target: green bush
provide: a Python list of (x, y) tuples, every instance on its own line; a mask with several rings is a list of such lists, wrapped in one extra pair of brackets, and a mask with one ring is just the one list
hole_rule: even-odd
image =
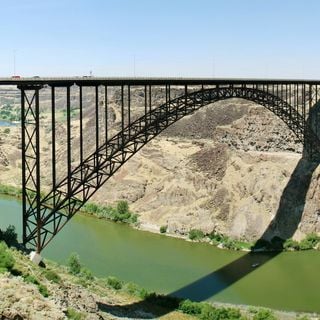
[(61, 278), (57, 273), (52, 270), (46, 270), (43, 272), (43, 276), (44, 275), (46, 279), (50, 281), (58, 284), (61, 283)]
[(200, 240), (204, 238), (205, 236), (205, 235), (201, 230), (195, 229), (193, 229), (189, 231), (189, 239), (194, 240)]
[(28, 274), (27, 274), (23, 276), (25, 282), (30, 283), (37, 285), (39, 285), (40, 284), (36, 277), (32, 275)]
[(102, 218), (109, 219), (116, 222), (120, 222), (132, 224), (136, 223), (138, 220), (138, 216), (137, 214), (133, 214), (129, 211), (129, 207), (127, 202), (122, 200), (118, 202), (116, 208), (112, 208), (111, 206), (100, 206), (96, 204), (92, 203), (88, 203), (83, 207), (82, 211), (88, 214), (97, 216), (98, 218)]
[(168, 226), (166, 225), (162, 226), (160, 228), (160, 233), (166, 233), (167, 231)]
[(300, 248), (300, 247), (299, 243), (291, 238), (290, 238), (286, 240), (285, 240), (283, 244), (283, 246), (284, 250), (288, 250), (292, 249), (293, 250), (299, 250)]
[(14, 265), (15, 261), (12, 255), (7, 246), (4, 242), (0, 242), (0, 270), (3, 271), (11, 271)]
[(80, 276), (86, 279), (87, 280), (94, 280), (94, 277), (92, 273), (88, 268), (82, 267), (80, 272)]
[(75, 253), (72, 253), (69, 258), (67, 264), (69, 269), (69, 273), (76, 275), (80, 273), (81, 269), (81, 265), (79, 257), (79, 255)]
[(99, 209), (98, 205), (97, 205), (94, 203), (89, 202), (87, 203), (86, 203), (83, 209), (86, 212), (90, 214), (95, 214)]
[(111, 276), (106, 279), (107, 283), (107, 285), (111, 287), (116, 290), (118, 290), (122, 289), (123, 284), (121, 280), (120, 280), (115, 277), (114, 277)]
[(216, 244), (222, 243), (225, 239), (225, 235), (224, 237), (222, 234), (215, 232), (217, 231), (212, 231), (208, 236), (210, 240), (211, 240)]
[(178, 309), (182, 312), (186, 314), (193, 315), (200, 315), (202, 311), (203, 305), (197, 302), (193, 302), (188, 299), (181, 302), (180, 303)]
[(273, 314), (272, 311), (265, 309), (261, 309), (253, 316), (253, 320), (276, 320), (276, 318)]
[(16, 246), (18, 243), (17, 238), (17, 234), (13, 225), (9, 225), (5, 231), (1, 231), (0, 229), (0, 241), (4, 241), (8, 246)]
[(49, 295), (49, 294), (48, 290), (46, 286), (40, 283), (38, 286), (38, 288), (39, 292), (43, 295), (41, 296), (48, 297)]
[(128, 213), (129, 213), (129, 206), (127, 201), (122, 200), (117, 203), (117, 211), (120, 215), (124, 215)]
[(85, 318), (84, 317), (83, 314), (71, 308), (68, 308), (66, 313), (67, 319), (77, 320), (81, 320)]
[(10, 132), (10, 128), (5, 128), (3, 132), (5, 134), (9, 134)]
[(137, 284), (130, 282), (123, 285), (123, 290), (128, 293), (135, 296), (140, 297), (140, 293), (141, 289)]
[(38, 287), (39, 292), (45, 297), (48, 297), (49, 295), (49, 293), (47, 287), (39, 282), (39, 281), (35, 276), (28, 274), (27, 274), (23, 276), (25, 282), (29, 283), (34, 284)]
[(15, 187), (11, 186), (7, 186), (7, 185), (0, 184), (0, 193), (6, 195), (17, 197), (21, 197), (22, 193), (22, 189), (20, 188)]

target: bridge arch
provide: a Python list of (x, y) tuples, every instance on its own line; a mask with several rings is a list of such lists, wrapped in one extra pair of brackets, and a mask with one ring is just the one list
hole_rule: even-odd
[[(274, 94), (254, 87), (234, 86), (218, 86), (193, 92), (188, 92), (185, 86), (185, 94), (171, 100), (146, 113), (141, 117), (132, 122), (126, 127), (115, 135), (88, 157), (73, 170), (70, 175), (57, 184), (40, 202), (41, 222), (41, 242), (39, 242), (39, 227), (30, 228), (24, 241), (36, 244), (41, 251), (68, 221), (115, 172), (145, 145), (171, 125), (186, 116), (205, 106), (215, 102), (232, 98), (240, 98), (254, 102), (265, 107), (281, 119), (295, 134), (303, 144), (307, 155), (312, 157), (314, 149), (318, 152), (320, 143), (317, 137), (300, 113), (286, 101)], [(30, 225), (35, 225), (35, 215), (30, 213)]]

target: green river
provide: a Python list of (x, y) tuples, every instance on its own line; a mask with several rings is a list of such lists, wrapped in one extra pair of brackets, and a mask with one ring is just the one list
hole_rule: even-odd
[[(264, 254), (251, 254), (222, 250), (205, 243), (193, 243), (178, 239), (136, 230), (128, 226), (81, 215), (76, 215), (41, 254), (45, 257), (64, 264), (71, 252), (77, 252), (80, 256), (81, 262), (97, 276), (105, 277), (111, 275), (126, 281), (132, 281), (147, 289), (162, 293), (171, 293), (200, 301), (205, 300), (270, 307), (274, 309), (316, 312), (320, 312), (319, 292), (320, 286), (320, 252), (312, 251), (281, 253), (273, 256)], [(3, 197), (0, 200), (1, 211), (0, 216), (0, 228), (3, 229), (10, 224), (14, 224), (21, 235), (21, 202)], [(252, 264), (260, 264), (254, 268)]]

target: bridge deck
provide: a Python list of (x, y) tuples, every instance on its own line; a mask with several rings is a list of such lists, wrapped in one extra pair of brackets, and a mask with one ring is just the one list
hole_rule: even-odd
[(94, 85), (103, 84), (116, 86), (117, 85), (207, 85), (236, 84), (240, 85), (245, 84), (315, 84), (320, 85), (320, 80), (310, 79), (252, 79), (230, 78), (173, 78), (143, 77), (88, 77), (85, 76), (81, 77), (22, 77), (18, 79), (14, 78), (0, 78), (0, 85), (71, 85), (75, 84), (82, 85)]

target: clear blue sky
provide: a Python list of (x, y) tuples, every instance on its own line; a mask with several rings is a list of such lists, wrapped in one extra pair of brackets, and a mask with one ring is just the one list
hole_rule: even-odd
[(78, 76), (89, 74), (90, 70), (97, 76), (132, 76), (135, 72), (135, 76), (244, 77), (313, 78), (320, 79), (320, 0), (314, 0), (10, 0), (0, 0), (0, 76), (12, 76), (14, 68), (14, 55), (16, 59), (16, 73), (23, 76)]

